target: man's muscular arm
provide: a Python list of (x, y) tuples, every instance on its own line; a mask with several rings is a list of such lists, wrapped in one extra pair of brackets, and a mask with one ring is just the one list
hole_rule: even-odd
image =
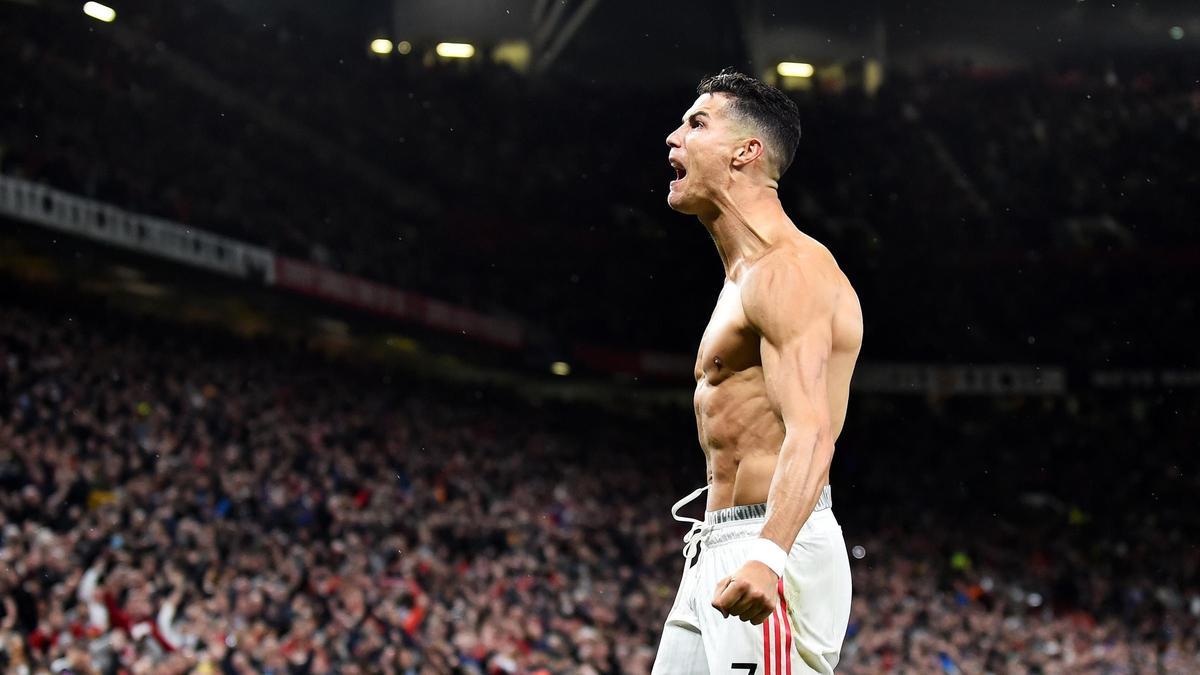
[[(747, 319), (759, 335), (762, 368), (769, 402), (784, 424), (785, 435), (768, 495), (766, 522), (760, 536), (771, 541), (786, 554), (817, 503), (834, 450), (830, 417), (826, 369), (832, 350), (832, 325), (836, 286), (824, 277), (824, 272), (788, 254), (765, 258), (744, 280), (740, 294)], [(731, 577), (719, 582), (713, 604), (720, 611), (757, 624), (769, 617), (776, 605), (778, 576), (765, 564), (752, 559)]]
[(837, 287), (816, 270), (806, 270), (794, 261), (787, 265), (764, 269), (762, 282), (743, 295), (747, 317), (761, 335), (761, 358), (767, 394), (771, 405), (784, 423), (785, 434), (768, 497), (766, 522), (761, 535), (788, 552), (818, 500), (834, 452), (826, 368), (832, 352), (833, 312)]

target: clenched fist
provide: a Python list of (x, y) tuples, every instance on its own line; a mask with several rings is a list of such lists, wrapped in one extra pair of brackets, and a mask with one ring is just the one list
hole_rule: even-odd
[(732, 615), (756, 625), (760, 625), (774, 612), (778, 599), (778, 590), (779, 577), (765, 564), (756, 560), (752, 560), (745, 563), (736, 573), (719, 581), (711, 604), (727, 618)]

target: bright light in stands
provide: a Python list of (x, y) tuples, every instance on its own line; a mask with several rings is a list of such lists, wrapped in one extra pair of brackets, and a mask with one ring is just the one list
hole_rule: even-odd
[(436, 45), (436, 53), (440, 56), (447, 58), (471, 58), (475, 53), (475, 49), (473, 45), (465, 43), (455, 43), (443, 42)]
[(83, 11), (86, 15), (103, 22), (111, 22), (115, 20), (116, 13), (114, 9), (98, 2), (90, 1), (83, 5)]
[(370, 44), (370, 48), (372, 52), (383, 55), (391, 52), (393, 48), (393, 44), (390, 40), (383, 38), (375, 38)]
[(793, 77), (806, 78), (811, 77), (814, 73), (814, 69), (812, 65), (807, 63), (789, 62), (780, 62), (777, 67), (778, 74), (784, 77)]
[(556, 375), (561, 376), (566, 376), (570, 374), (570, 366), (566, 362), (556, 361), (551, 364), (551, 372)]
[(1174, 26), (1169, 30), (1169, 34), (1172, 39), (1177, 41), (1182, 40), (1185, 35), (1184, 29), (1180, 26)]
[(526, 72), (529, 68), (531, 57), (531, 49), (528, 41), (506, 41), (497, 45), (493, 51), (493, 59), (498, 63), (507, 64), (519, 72)]
[(396, 46), (396, 51), (403, 55), (409, 54), (412, 50), (412, 44), (407, 41), (399, 41)]

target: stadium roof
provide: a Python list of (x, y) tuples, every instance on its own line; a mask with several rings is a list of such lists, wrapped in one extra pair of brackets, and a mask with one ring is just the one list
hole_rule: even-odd
[(872, 56), (902, 66), (940, 59), (970, 60), (979, 63), (1012, 63), (1072, 53), (1136, 49), (1200, 49), (1200, 6), (1193, 0), (1158, 0), (1152, 3), (1118, 0), (847, 0), (837, 3), (801, 3), (778, 0), (655, 2), (624, 0), (366, 0), (354, 3), (329, 3), (316, 0), (226, 0), (233, 9), (263, 17), (282, 17), (297, 12), (319, 18), (324, 29), (346, 36), (387, 33), (395, 39), (428, 38), (491, 41), (506, 37), (530, 40), (543, 51), (559, 43), (554, 66), (569, 75), (599, 78), (632, 73), (651, 80), (678, 81), (731, 64), (753, 72), (785, 58), (831, 63)]

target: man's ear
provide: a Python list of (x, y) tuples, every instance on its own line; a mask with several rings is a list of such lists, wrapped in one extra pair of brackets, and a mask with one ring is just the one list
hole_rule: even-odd
[(741, 168), (760, 158), (764, 159), (765, 149), (761, 140), (756, 137), (748, 137), (735, 147), (732, 165), (736, 168)]

